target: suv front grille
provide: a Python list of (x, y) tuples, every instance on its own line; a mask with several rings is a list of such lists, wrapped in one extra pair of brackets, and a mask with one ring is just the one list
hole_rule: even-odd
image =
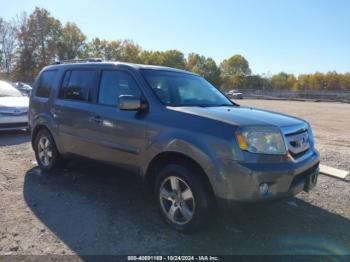
[(287, 147), (289, 152), (294, 156), (299, 155), (306, 151), (310, 148), (310, 142), (308, 132), (307, 130), (300, 133), (295, 134), (291, 134), (284, 136), (286, 137)]
[(306, 124), (302, 124), (304, 125), (297, 126), (294, 128), (290, 128), (287, 130), (283, 130), (286, 145), (287, 149), (291, 156), (295, 159), (297, 159), (303, 156), (310, 148), (312, 146), (311, 143), (308, 130), (308, 126)]

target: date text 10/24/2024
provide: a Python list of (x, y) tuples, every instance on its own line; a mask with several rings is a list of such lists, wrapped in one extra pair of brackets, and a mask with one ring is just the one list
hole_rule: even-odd
[(158, 255), (154, 256), (128, 256), (127, 259), (129, 261), (218, 261), (220, 260), (219, 257), (215, 256), (209, 256), (205, 255), (201, 256), (165, 256)]

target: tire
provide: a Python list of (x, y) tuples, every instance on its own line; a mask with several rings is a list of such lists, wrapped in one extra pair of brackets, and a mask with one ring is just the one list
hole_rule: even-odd
[(41, 169), (49, 172), (61, 166), (62, 164), (62, 159), (58, 151), (55, 143), (49, 131), (45, 129), (41, 129), (37, 134), (34, 141), (34, 148), (36, 160), (38, 164)]
[(185, 233), (194, 232), (207, 223), (210, 219), (209, 215), (211, 210), (214, 206), (213, 197), (210, 190), (201, 177), (197, 172), (202, 172), (200, 171), (181, 164), (168, 164), (159, 171), (156, 178), (155, 186), (156, 198), (158, 205), (159, 211), (164, 220), (175, 230)]

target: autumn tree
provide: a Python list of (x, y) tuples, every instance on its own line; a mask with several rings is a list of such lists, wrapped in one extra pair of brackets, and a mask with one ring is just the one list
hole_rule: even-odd
[(273, 89), (284, 90), (291, 90), (294, 86), (296, 83), (296, 79), (294, 75), (282, 72), (278, 74), (273, 76), (271, 79), (271, 86)]
[(198, 54), (192, 53), (191, 52), (188, 56), (187, 61), (187, 69), (202, 76), (214, 85), (218, 87), (220, 87), (221, 81), (220, 74), (220, 70), (215, 61), (211, 58), (207, 58)]
[(32, 38), (31, 34), (28, 27), (28, 17), (25, 12), (18, 17), (16, 24), (17, 30), (18, 49), (15, 67), (13, 73), (12, 78), (16, 80), (29, 83), (33, 81), (38, 70), (36, 63), (36, 59), (34, 55), (34, 52), (36, 48), (35, 42)]
[(53, 62), (57, 57), (59, 40), (62, 33), (61, 23), (58, 20), (51, 16), (47, 10), (39, 8), (35, 8), (34, 12), (29, 17), (22, 18), (17, 33), (17, 37), (19, 44), (17, 61), (14, 74), (16, 79), (28, 82), (32, 82), (39, 71), (45, 66)]
[(59, 60), (72, 59), (79, 57), (82, 55), (82, 51), (86, 38), (86, 37), (81, 31), (75, 23), (73, 23), (67, 22), (61, 30), (61, 33), (58, 38), (59, 40), (57, 44), (57, 52)]
[(157, 65), (163, 66), (172, 67), (180, 69), (185, 69), (186, 67), (186, 61), (182, 52), (175, 50), (168, 50), (166, 51), (142, 51), (139, 58), (140, 62), (140, 63), (144, 64)]
[(235, 55), (227, 59), (225, 59), (220, 65), (221, 73), (224, 78), (226, 77), (230, 77), (234, 75), (247, 75), (251, 74), (251, 69), (249, 68), (249, 64), (248, 62), (243, 56), (239, 55)]
[(251, 74), (251, 70), (248, 62), (243, 56), (239, 55), (235, 55), (231, 57), (227, 59), (226, 59), (220, 64), (221, 76), (223, 83), (223, 88), (227, 90), (232, 89), (233, 85), (237, 89), (237, 83), (243, 82), (243, 78)]
[(145, 50), (140, 53), (140, 63), (144, 64), (155, 65), (163, 65), (163, 63), (162, 52), (158, 51), (149, 51)]
[(84, 46), (82, 53), (83, 53), (83, 57), (86, 58), (90, 57), (106, 59), (106, 51), (108, 43), (108, 41), (95, 37), (97, 38), (94, 38)]
[(36, 8), (33, 13), (29, 17), (27, 24), (28, 30), (30, 34), (30, 39), (33, 43), (35, 48), (34, 51), (37, 61), (39, 69), (47, 65), (55, 60), (57, 53), (57, 44), (59, 41), (62, 31), (61, 25), (60, 21), (51, 16), (49, 12), (46, 9)]
[(140, 46), (132, 41), (130, 40), (123, 40), (121, 44), (120, 55), (120, 59), (119, 61), (125, 62), (136, 63), (140, 63), (140, 59), (139, 57), (142, 50)]

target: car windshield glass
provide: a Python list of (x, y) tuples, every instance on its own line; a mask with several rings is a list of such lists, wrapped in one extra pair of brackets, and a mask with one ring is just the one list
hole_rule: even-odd
[(145, 78), (162, 103), (169, 106), (200, 106), (204, 107), (215, 106), (233, 106), (234, 104), (219, 91), (202, 77), (190, 74), (178, 72), (150, 70), (144, 69), (143, 68), (142, 73)]
[(19, 97), (23, 95), (15, 88), (10, 84), (6, 82), (2, 81), (0, 81), (0, 97)]

